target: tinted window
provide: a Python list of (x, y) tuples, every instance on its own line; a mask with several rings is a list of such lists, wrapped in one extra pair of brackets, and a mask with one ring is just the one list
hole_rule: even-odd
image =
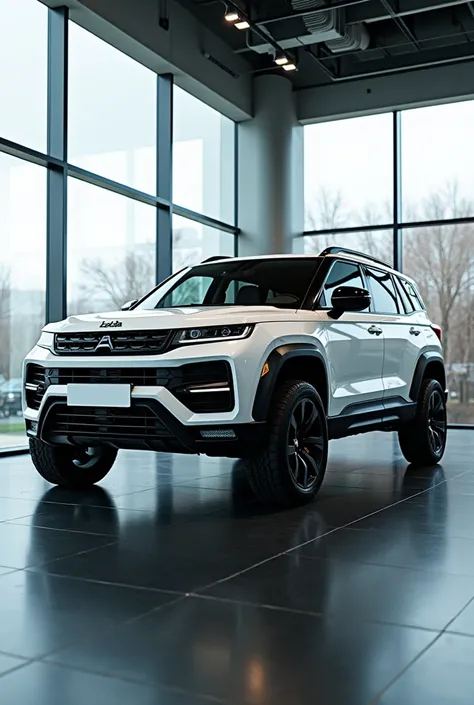
[(320, 263), (318, 258), (292, 259), (280, 258), (268, 260), (231, 260), (199, 265), (190, 269), (182, 275), (174, 278), (174, 285), (166, 294), (163, 290), (170, 285), (159, 287), (141, 302), (137, 308), (150, 309), (174, 306), (201, 306), (264, 305), (295, 309), (301, 307)]
[(332, 294), (337, 287), (342, 286), (350, 286), (363, 288), (364, 286), (360, 270), (358, 266), (347, 262), (338, 261), (333, 266), (329, 273), (323, 288), (323, 293), (320, 302), (320, 306), (330, 306)]
[(400, 299), (402, 306), (401, 311), (405, 311), (405, 313), (411, 313), (414, 311), (414, 307), (406, 291), (398, 277), (393, 277), (398, 295)]
[(378, 313), (398, 313), (397, 298), (392, 279), (390, 273), (368, 268), (366, 269), (369, 283), (369, 287), (372, 295), (372, 309)]
[(424, 310), (424, 306), (420, 296), (413, 285), (409, 282), (403, 279), (401, 279), (402, 285), (406, 292), (415, 310), (419, 311), (420, 310)]

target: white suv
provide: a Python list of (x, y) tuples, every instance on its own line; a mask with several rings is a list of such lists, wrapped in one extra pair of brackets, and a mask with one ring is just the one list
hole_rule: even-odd
[(127, 304), (122, 312), (75, 316), (46, 326), (38, 342), (25, 361), (23, 406), (33, 462), (41, 475), (52, 483), (80, 489), (101, 480), (111, 469), (119, 449), (136, 449), (245, 458), (252, 489), (264, 501), (281, 504), (296, 504), (315, 496), (322, 482), (327, 462), (328, 440), (373, 430), (398, 431), (404, 458), (415, 464), (434, 464), (443, 456), (446, 440), (446, 382), (439, 327), (430, 322), (415, 284), (383, 262), (347, 249), (331, 247), (317, 256), (274, 256), (247, 258), (214, 258), (173, 275), (141, 300)]

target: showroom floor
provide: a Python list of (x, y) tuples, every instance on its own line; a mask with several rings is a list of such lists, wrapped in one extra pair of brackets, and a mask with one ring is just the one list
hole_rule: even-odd
[(365, 705), (372, 702), (387, 705), (473, 705), (474, 691), (474, 432), (452, 431), (443, 467), (408, 471), (393, 436), (373, 435), (333, 443), (328, 474), (318, 499), (305, 508), (275, 513), (252, 502), (240, 465), (228, 460), (124, 452), (102, 487), (81, 496), (49, 487), (37, 476), (27, 455), (0, 459), (0, 673), (0, 702), (18, 705), (204, 705), (209, 702), (242, 705)]

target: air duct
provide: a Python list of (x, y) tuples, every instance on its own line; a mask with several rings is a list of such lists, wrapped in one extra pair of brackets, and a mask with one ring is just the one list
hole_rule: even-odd
[(368, 48), (370, 41), (370, 37), (367, 29), (364, 24), (355, 24), (353, 25), (346, 26), (345, 31), (343, 36), (337, 39), (327, 41), (326, 45), (329, 50), (334, 53), (339, 53), (357, 50), (364, 50)]
[[(332, 52), (337, 53), (352, 50), (368, 48), (370, 38), (365, 25), (359, 24), (346, 26), (344, 20), (344, 13), (343, 9), (325, 10), (317, 10), (322, 0), (291, 0), (291, 4), (294, 10), (299, 13), (304, 12), (308, 14), (298, 15), (294, 19), (279, 25), (278, 43), (284, 50), (306, 45), (325, 43)], [(273, 52), (272, 45), (262, 40), (250, 46), (253, 50), (260, 54)]]

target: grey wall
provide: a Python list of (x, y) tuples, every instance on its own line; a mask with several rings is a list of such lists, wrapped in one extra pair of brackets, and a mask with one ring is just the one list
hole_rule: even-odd
[(254, 81), (254, 118), (238, 125), (239, 153), (239, 224), (242, 231), (239, 241), (239, 253), (247, 255), (291, 252), (293, 236), (302, 232), (304, 207), (303, 194), (303, 128), (297, 123), (295, 103), (291, 82), (284, 76), (274, 74), (257, 77)]
[(297, 112), (299, 120), (304, 123), (308, 123), (398, 109), (420, 107), (431, 104), (474, 98), (474, 61), (465, 63), (459, 63), (448, 66), (439, 66), (353, 81), (341, 82), (321, 87), (304, 89), (297, 92)]

